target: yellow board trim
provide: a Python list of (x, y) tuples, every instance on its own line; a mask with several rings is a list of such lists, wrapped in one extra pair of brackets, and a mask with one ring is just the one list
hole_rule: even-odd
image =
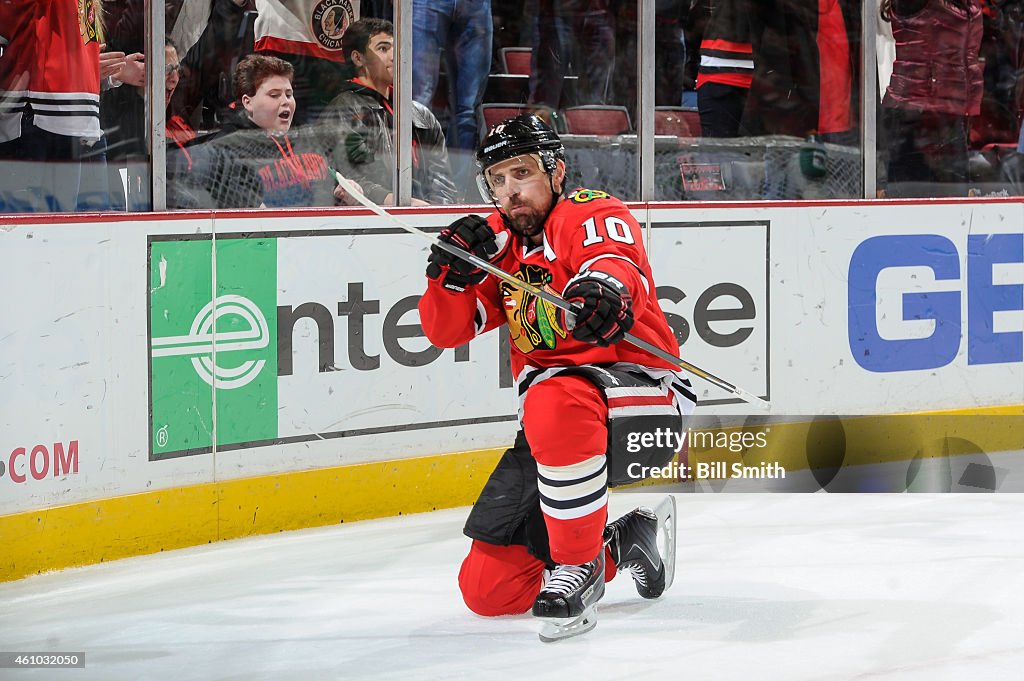
[(43, 572), (254, 535), (468, 505), (473, 503), (504, 449), (490, 449), (255, 477), (140, 493), (8, 515), (0, 517), (0, 581), (8, 581)]
[[(0, 581), (9, 581), (42, 572), (260, 534), (463, 506), (473, 503), (504, 449), (487, 449), (248, 478), (160, 490), (0, 516)], [(834, 451), (840, 429), (846, 454), (844, 465), (885, 462), (957, 454), (957, 443), (970, 442), (987, 452), (1017, 450), (1024, 441), (1024, 417), (1024, 405), (947, 411), (898, 416), (845, 417), (839, 430), (834, 421), (773, 423), (768, 448), (756, 454), (794, 471), (808, 467), (808, 461)], [(690, 452), (691, 460), (730, 459), (731, 453), (703, 450)]]

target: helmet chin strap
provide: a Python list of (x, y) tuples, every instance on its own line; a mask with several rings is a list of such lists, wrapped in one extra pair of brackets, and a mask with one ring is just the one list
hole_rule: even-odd
[[(556, 191), (554, 187), (554, 171), (548, 172), (549, 180), (549, 184), (552, 194), (551, 202), (547, 211), (544, 217), (544, 223), (562, 196), (562, 191)], [(562, 188), (564, 191), (564, 175), (563, 178), (563, 184)]]
[(549, 173), (549, 183), (552, 193), (551, 203), (544, 217), (544, 223), (559, 201), (561, 194), (560, 192), (555, 191), (553, 173)]

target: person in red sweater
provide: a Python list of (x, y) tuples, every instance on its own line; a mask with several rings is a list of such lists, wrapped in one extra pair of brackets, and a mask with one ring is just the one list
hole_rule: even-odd
[(71, 212), (78, 210), (106, 210), (110, 205), (105, 179), (106, 148), (100, 125), (100, 80), (119, 73), (126, 63), (123, 52), (105, 52), (101, 0), (3, 0), (0, 4), (0, 34), (9, 42), (0, 59), (0, 213)]
[[(474, 540), (460, 571), (459, 584), (468, 608), (484, 616), (526, 612), (556, 623), (585, 619), (618, 569), (631, 571), (641, 596), (657, 598), (665, 588), (665, 571), (655, 543), (657, 518), (641, 507), (606, 527), (608, 488), (643, 478), (642, 467), (664, 466), (675, 454), (696, 401), (691, 386), (675, 366), (623, 341), (627, 332), (674, 355), (679, 346), (660, 306), (640, 227), (622, 202), (602, 191), (567, 188), (563, 145), (554, 131), (535, 114), (523, 114), (494, 126), (482, 142), (477, 158), (485, 185), (498, 210), (485, 219), (474, 215), (461, 218), (441, 233), (440, 239), (487, 260), (517, 278), (565, 298), (579, 308), (573, 321), (557, 308), (434, 245), (427, 268), (427, 288), (418, 305), (423, 329), (430, 341), (440, 347), (456, 347), (487, 331), (506, 326), (511, 340), (511, 363), (517, 386), (520, 431), (513, 447), (505, 452), (471, 512), (463, 532)], [(628, 447), (629, 434), (660, 429), (678, 434), (671, 444), (655, 448)], [(545, 568), (553, 570), (545, 586)]]

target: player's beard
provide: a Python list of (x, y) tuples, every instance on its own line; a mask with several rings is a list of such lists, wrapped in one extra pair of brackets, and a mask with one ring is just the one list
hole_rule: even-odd
[(506, 210), (502, 210), (504, 219), (510, 230), (522, 239), (529, 241), (539, 236), (543, 231), (546, 220), (557, 198), (553, 194), (551, 203), (542, 209), (525, 202), (514, 202), (509, 204)]

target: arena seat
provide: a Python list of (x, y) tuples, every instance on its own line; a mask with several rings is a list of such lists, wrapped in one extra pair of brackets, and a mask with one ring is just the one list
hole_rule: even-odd
[(574, 134), (591, 135), (619, 135), (633, 132), (628, 110), (621, 106), (591, 105), (564, 108), (564, 116), (567, 132)]

